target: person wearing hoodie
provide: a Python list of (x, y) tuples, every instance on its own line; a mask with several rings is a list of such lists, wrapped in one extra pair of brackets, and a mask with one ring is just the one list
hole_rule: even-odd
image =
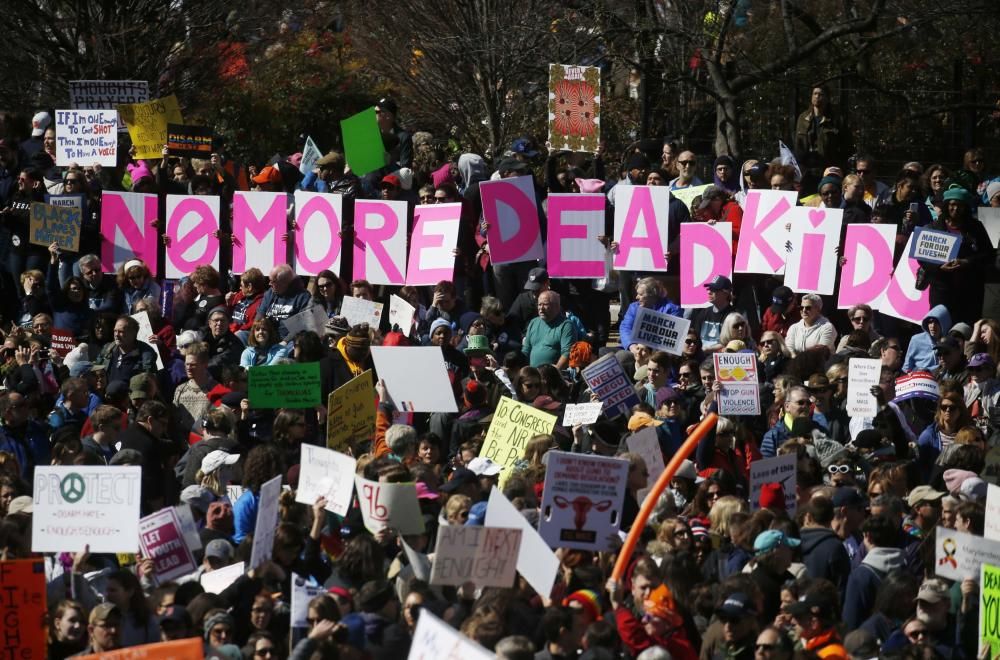
[(867, 553), (859, 568), (850, 573), (843, 602), (843, 621), (847, 630), (857, 629), (873, 612), (877, 594), (882, 581), (893, 571), (903, 569), (905, 565), (904, 551), (898, 548), (899, 525), (884, 516), (877, 515), (869, 518), (862, 524), (861, 531)]
[(835, 513), (832, 501), (825, 497), (813, 497), (804, 508), (804, 517), (800, 535), (802, 543), (801, 548), (806, 569), (810, 577), (827, 579), (838, 587), (840, 594), (844, 594), (851, 569), (850, 559), (843, 542), (831, 528)]
[(911, 337), (903, 363), (902, 371), (908, 373), (915, 370), (932, 370), (938, 366), (938, 359), (934, 349), (938, 341), (948, 333), (952, 325), (951, 314), (945, 305), (936, 305), (928, 313), (920, 323), (924, 331)]
[(278, 325), (280, 338), (284, 339), (287, 335), (287, 328), (283, 325), (284, 320), (306, 309), (311, 303), (311, 297), (309, 293), (303, 286), (291, 267), (286, 264), (279, 264), (269, 274), (270, 288), (264, 295), (256, 315), (256, 319), (271, 318)]

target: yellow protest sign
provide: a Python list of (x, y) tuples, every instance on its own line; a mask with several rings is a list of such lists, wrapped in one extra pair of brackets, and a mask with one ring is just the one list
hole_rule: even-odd
[(523, 403), (518, 402), (506, 397), (502, 397), (493, 415), (480, 455), (490, 459), (506, 467), (500, 477), (501, 485), (505, 484), (511, 472), (511, 468), (518, 459), (522, 458), (528, 440), (537, 435), (551, 433), (557, 420), (557, 416), (545, 412)]
[(707, 184), (699, 186), (692, 186), (676, 190), (671, 190), (671, 196), (683, 202), (686, 207), (690, 209), (692, 201), (698, 196), (703, 194), (710, 184)]
[(167, 144), (167, 124), (184, 124), (177, 100), (174, 94), (142, 103), (117, 105), (117, 109), (128, 129), (129, 134), (136, 151), (134, 159), (161, 159), (163, 146)]
[(367, 370), (335, 390), (328, 396), (327, 445), (330, 449), (341, 450), (346, 447), (351, 440), (359, 438), (370, 439), (374, 433), (376, 416), (372, 371)]

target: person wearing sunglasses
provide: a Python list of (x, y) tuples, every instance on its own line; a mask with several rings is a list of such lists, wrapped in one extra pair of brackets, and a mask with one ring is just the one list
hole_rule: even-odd
[(935, 348), (938, 360), (937, 368), (933, 371), (935, 378), (941, 386), (949, 384), (960, 390), (968, 380), (969, 374), (968, 363), (959, 340), (949, 335), (941, 339)]
[(754, 660), (789, 660), (793, 657), (794, 651), (794, 646), (790, 638), (784, 632), (772, 626), (761, 631), (757, 637), (754, 648)]
[(962, 390), (949, 389), (943, 392), (938, 404), (933, 423), (922, 432), (918, 439), (919, 463), (921, 467), (921, 473), (925, 479), (930, 476), (931, 470), (939, 455), (953, 444), (958, 431), (967, 426), (973, 425), (973, 420), (965, 404)]
[(766, 458), (771, 458), (777, 455), (777, 451), (791, 436), (794, 423), (800, 419), (808, 421), (812, 429), (822, 430), (812, 417), (812, 401), (808, 390), (802, 386), (793, 386), (786, 391), (783, 408), (784, 414), (778, 419), (777, 423), (764, 434), (760, 449), (762, 456)]
[(670, 190), (675, 190), (699, 186), (703, 184), (702, 180), (696, 176), (697, 158), (693, 151), (686, 150), (681, 152), (677, 158), (677, 162), (678, 176), (670, 181)]
[(813, 408), (813, 418), (816, 422), (825, 432), (828, 438), (846, 446), (850, 441), (851, 437), (849, 428), (850, 418), (843, 409), (836, 405), (834, 399), (834, 386), (824, 374), (817, 373), (810, 376), (804, 385), (808, 391)]
[(809, 293), (802, 296), (799, 308), (801, 319), (790, 327), (786, 336), (786, 343), (793, 357), (810, 349), (821, 346), (827, 347), (832, 354), (835, 350), (835, 346), (837, 334), (836, 330), (827, 318), (822, 315), (823, 301), (820, 295)]
[(813, 591), (808, 591), (797, 601), (787, 607), (793, 619), (798, 636), (805, 649), (823, 658), (830, 657), (849, 658), (836, 627), (840, 619), (836, 593), (830, 593), (818, 585)]

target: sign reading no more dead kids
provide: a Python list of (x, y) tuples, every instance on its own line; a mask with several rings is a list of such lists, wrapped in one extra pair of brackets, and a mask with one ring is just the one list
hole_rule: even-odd
[(439, 526), (430, 580), (431, 585), (444, 585), (459, 586), (471, 580), (478, 588), (488, 587), (510, 588), (514, 583), (518, 555), (520, 548), (522, 531), (518, 529), (460, 525)]
[(554, 451), (549, 452), (539, 520), (539, 532), (549, 546), (594, 551), (605, 551), (611, 549), (611, 540), (619, 531), (629, 464), (628, 460), (590, 455)]

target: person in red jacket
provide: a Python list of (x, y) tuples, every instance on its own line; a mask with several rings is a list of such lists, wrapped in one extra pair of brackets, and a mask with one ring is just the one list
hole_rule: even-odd
[(798, 309), (796, 297), (789, 287), (782, 285), (775, 288), (772, 293), (772, 303), (764, 313), (761, 323), (760, 331), (761, 335), (768, 331), (773, 331), (785, 337), (790, 327), (801, 319)]
[(732, 247), (733, 255), (736, 254), (743, 212), (738, 203), (732, 199), (731, 195), (722, 188), (714, 185), (709, 185), (701, 195), (701, 201), (695, 210), (692, 220), (714, 224), (718, 222), (727, 222), (732, 224)]
[(619, 636), (631, 655), (636, 656), (645, 649), (656, 646), (666, 649), (674, 660), (697, 660), (698, 654), (685, 633), (682, 618), (679, 613), (669, 588), (663, 584), (652, 591), (644, 602), (641, 618), (625, 605), (623, 591), (619, 582), (609, 582), (608, 588)]

